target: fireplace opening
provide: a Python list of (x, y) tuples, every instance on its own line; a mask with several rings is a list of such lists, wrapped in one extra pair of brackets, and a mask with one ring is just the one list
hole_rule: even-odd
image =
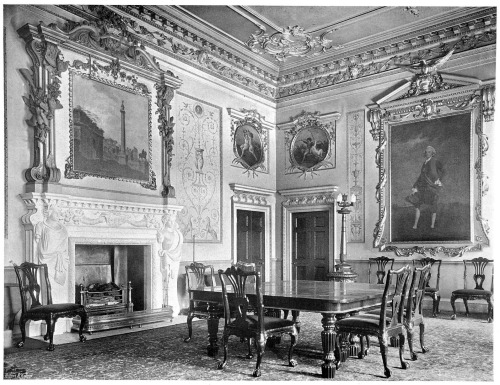
[(75, 296), (76, 303), (80, 303), (80, 284), (86, 289), (91, 285), (113, 283), (119, 287), (127, 288), (128, 282), (131, 282), (131, 300), (133, 304), (133, 311), (141, 311), (146, 309), (145, 286), (145, 246), (139, 245), (90, 245), (76, 244), (75, 249)]

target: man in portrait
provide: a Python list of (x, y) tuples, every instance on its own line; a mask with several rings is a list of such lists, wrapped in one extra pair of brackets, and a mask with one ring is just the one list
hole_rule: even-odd
[(421, 168), (421, 171), (416, 181), (413, 185), (412, 192), (413, 193), (405, 199), (415, 207), (415, 217), (413, 227), (413, 229), (417, 229), (420, 216), (420, 209), (423, 204), (429, 205), (432, 214), (430, 227), (434, 230), (438, 207), (438, 203), (440, 191), (442, 187), (442, 179), (445, 173), (442, 163), (436, 158), (436, 150), (431, 146), (427, 146), (424, 153), (425, 158), (426, 158)]

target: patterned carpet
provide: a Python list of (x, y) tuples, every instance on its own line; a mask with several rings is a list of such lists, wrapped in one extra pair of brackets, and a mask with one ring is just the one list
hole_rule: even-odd
[[(245, 359), (246, 345), (233, 336), (230, 340), (228, 365), (224, 371), (217, 370), (217, 359), (206, 355), (207, 329), (205, 320), (193, 323), (193, 340), (189, 343), (182, 342), (187, 333), (187, 327), (181, 324), (138, 332), (60, 345), (52, 352), (45, 351), (46, 342), (28, 339), (24, 349), (10, 348), (4, 350), (4, 378), (16, 378), (33, 379), (187, 380), (231, 380), (304, 381), (321, 380), (321, 359), (315, 355), (298, 351), (294, 355), (299, 365), (293, 368), (287, 366), (288, 336), (284, 336), (281, 343), (273, 348), (267, 348), (262, 363), (262, 377), (255, 379), (251, 377), (256, 361)], [(410, 368), (406, 370), (400, 368), (397, 348), (389, 348), (388, 364), (392, 371), (391, 381), (493, 381), (493, 324), (487, 323), (486, 318), (480, 315), (467, 318), (460, 314), (455, 321), (450, 320), (450, 314), (442, 312), (437, 318), (426, 318), (425, 342), (430, 351), (425, 354), (420, 353), (420, 346), (417, 338), (416, 349), (418, 361), (410, 361), (408, 347), (405, 351), (405, 357), (410, 363)], [(349, 358), (336, 373), (335, 381), (377, 381), (384, 380), (382, 363), (377, 340), (371, 338), (371, 351), (365, 359)], [(302, 326), (296, 350), (309, 349), (320, 350), (321, 315), (304, 312), (301, 316)], [(222, 359), (222, 348), (218, 358)], [(221, 322), (219, 332), (223, 331)]]

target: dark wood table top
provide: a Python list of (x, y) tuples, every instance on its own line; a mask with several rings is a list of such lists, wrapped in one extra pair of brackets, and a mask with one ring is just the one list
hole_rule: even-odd
[[(384, 285), (361, 283), (354, 283), (326, 281), (281, 281), (276, 283), (264, 282), (262, 289), (265, 307), (335, 314), (361, 310), (365, 308), (380, 304), (382, 300)], [(205, 287), (190, 290), (194, 300), (210, 302), (222, 302), (221, 286)], [(247, 295), (251, 298), (254, 294), (253, 284), (248, 286)], [(228, 293), (233, 289), (228, 285)]]

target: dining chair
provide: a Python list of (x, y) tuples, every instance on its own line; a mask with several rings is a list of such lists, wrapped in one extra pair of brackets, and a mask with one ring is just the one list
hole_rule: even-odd
[(211, 309), (211, 314), (209, 311), (209, 305), (207, 302), (195, 301), (192, 298), (191, 290), (207, 286), (215, 286), (214, 269), (212, 265), (204, 265), (203, 263), (193, 262), (185, 267), (189, 298), (189, 306), (187, 318), (188, 336), (184, 340), (184, 342), (189, 342), (192, 337), (192, 322), (195, 317), (201, 319), (207, 319), (214, 315), (220, 318), (223, 316), (223, 305), (216, 305), (216, 307)]
[[(493, 265), (491, 269), (491, 290), (486, 290), (482, 287), (486, 278), (485, 271), (486, 266), (490, 263), (494, 264), (493, 261), (482, 257), (478, 257), (470, 260), (463, 260), (464, 276), (463, 275), (464, 288), (453, 291), (450, 299), (453, 312), (451, 319), (456, 319), (456, 312), (455, 303), (456, 299), (462, 298), (463, 300), (466, 311), (465, 315), (469, 316), (468, 300), (484, 299), (488, 304), (488, 322), (493, 322), (493, 305), (492, 301), (493, 289)], [(475, 289), (467, 289), (468, 267), (474, 269), (474, 273), (472, 277), (475, 284)]]
[(27, 320), (45, 320), (47, 331), (44, 337), (45, 341), (49, 340), (49, 345), (47, 350), (54, 351), (53, 336), (56, 322), (59, 318), (79, 316), (81, 320), (79, 330), (79, 338), (80, 342), (84, 342), (86, 338), (83, 334), (84, 326), (87, 320), (87, 312), (83, 305), (72, 303), (52, 303), (51, 286), (46, 264), (36, 264), (24, 261), (21, 265), (13, 264), (17, 278), (20, 292), (22, 309), (19, 323), (22, 339), (16, 346), (20, 348), (24, 346), (26, 337), (25, 324)]
[[(429, 257), (419, 259), (415, 259), (412, 261), (414, 266), (424, 266), (430, 263), (431, 269), (429, 281), (425, 289), (425, 296), (431, 297), (433, 301), (433, 317), (436, 317), (439, 312), (439, 308), (441, 296), (439, 287), (440, 283), (440, 274), (441, 264), (442, 260)], [(432, 279), (434, 275), (435, 279)]]
[(384, 284), (384, 279), (388, 270), (392, 270), (394, 263), (395, 259), (386, 257), (384, 256), (380, 256), (382, 257), (370, 258), (369, 257), (368, 276), (368, 283), (373, 283), (371, 282), (372, 272), (372, 266), (376, 265), (377, 269), (375, 272), (375, 276), (377, 277), (377, 284)]
[[(387, 356), (390, 337), (399, 337), (399, 355), (402, 369), (407, 369), (410, 364), (403, 359), (405, 338), (404, 334), (405, 330), (404, 321), (404, 307), (408, 291), (409, 278), (411, 269), (408, 265), (396, 270), (390, 269), (387, 273), (379, 315), (378, 317), (358, 315), (338, 320), (335, 325), (335, 330), (342, 337), (351, 334), (360, 336), (361, 347), (360, 358), (364, 358), (363, 336), (375, 336), (379, 339), (380, 350), (384, 367), (384, 374), (388, 379), (392, 374), (387, 364)], [(340, 340), (338, 345), (343, 345)]]
[(425, 288), (427, 287), (430, 276), (431, 264), (427, 264), (420, 268), (414, 268), (409, 292), (407, 298), (407, 304), (404, 316), (404, 324), (407, 331), (407, 336), (410, 355), (412, 360), (417, 360), (417, 356), (413, 348), (414, 332), (416, 327), (419, 326), (420, 338), (420, 343), (423, 354), (430, 350), (425, 347), (424, 342), (425, 324), (422, 309), (422, 304), (425, 293)]
[[(254, 340), (257, 353), (257, 361), (253, 376), (260, 377), (261, 373), (260, 367), (266, 343), (268, 337), (289, 334), (291, 339), (288, 357), (289, 367), (295, 367), (298, 363), (292, 359), (293, 350), (298, 338), (298, 331), (293, 320), (265, 316), (260, 271), (244, 271), (236, 266), (232, 266), (224, 271), (219, 269), (218, 273), (222, 284), (222, 293), (224, 308), (224, 329), (222, 339), (224, 347), (224, 360), (218, 364), (218, 369), (224, 369), (227, 364), (228, 346), (229, 336), (234, 335), (241, 339)], [(255, 289), (255, 300), (252, 305), (247, 295), (247, 289), (250, 284), (247, 280), (255, 279), (255, 283), (251, 284)], [(233, 290), (229, 294), (227, 285)], [(249, 314), (249, 309), (253, 310), (255, 314)], [(251, 351), (247, 357), (251, 358)]]

